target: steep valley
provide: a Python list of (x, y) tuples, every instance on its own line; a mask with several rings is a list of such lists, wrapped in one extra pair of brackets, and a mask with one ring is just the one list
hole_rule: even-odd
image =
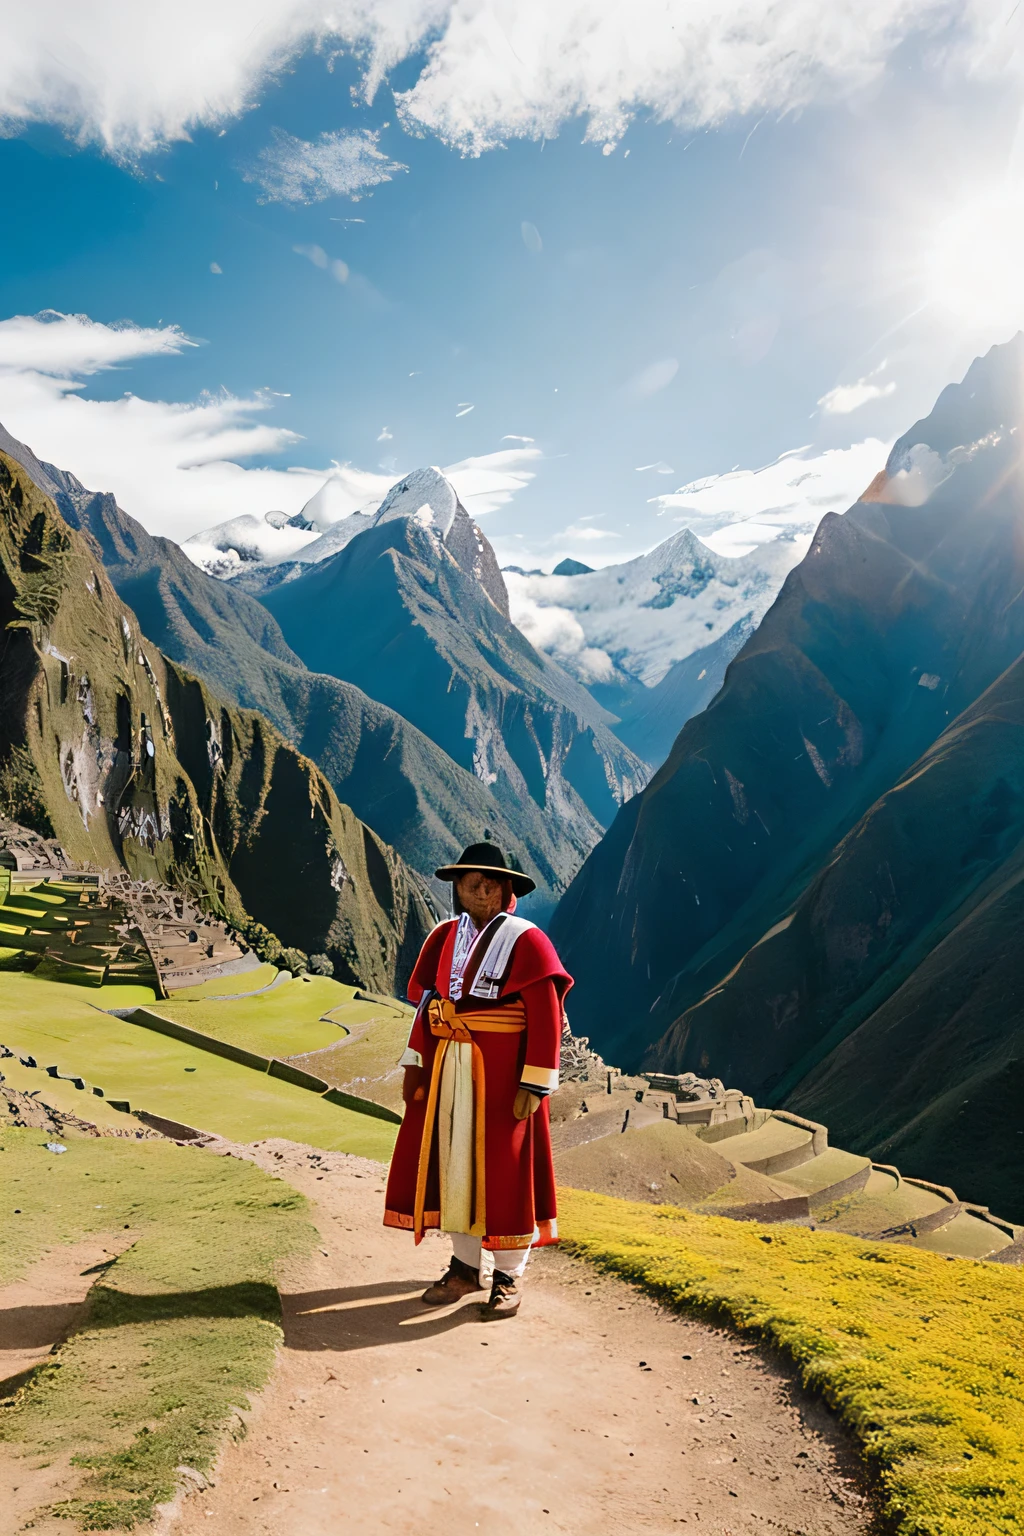
[(122, 600), (134, 609), (144, 632), (168, 658), (187, 667), (225, 701), (261, 712), (289, 740), (320, 767), (339, 796), (425, 877), (487, 829), (501, 845), (515, 849), (538, 884), (540, 902), (549, 906), (575, 873), (583, 854), (597, 841), (600, 829), (592, 824), (584, 848), (568, 844), (534, 801), (525, 793), (508, 814), (483, 781), (458, 763), (407, 719), (349, 682), (308, 668), (288, 646), (268, 609), (233, 582), (220, 581), (202, 571), (170, 540), (152, 536), (108, 494), (89, 492), (72, 476), (44, 462), (0, 429), (0, 448), (21, 464), (38, 488), (54, 499), (66, 521), (94, 542), (95, 553)]
[(557, 830), (560, 847), (578, 864), (622, 805), (647, 781), (648, 769), (610, 730), (611, 718), (577, 681), (536, 650), (508, 618), (508, 597), (493, 552), (438, 471), (421, 471), (390, 493), (373, 524), (335, 555), (262, 595), (288, 641), (308, 666), (352, 682), (409, 720), (486, 785), (511, 822), (540, 813)]

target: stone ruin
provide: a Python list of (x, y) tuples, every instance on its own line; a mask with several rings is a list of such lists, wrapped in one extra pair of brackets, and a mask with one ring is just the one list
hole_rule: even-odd
[(0, 818), (0, 874), (14, 897), (19, 889), (55, 881), (74, 884), (77, 905), (64, 924), (26, 918), (23, 964), (58, 979), (62, 975), (98, 985), (105, 981), (136, 980), (153, 985), (161, 996), (212, 979), (256, 969), (260, 960), (229, 924), (204, 912), (199, 889), (174, 890), (150, 880), (135, 880), (124, 870), (106, 872), (74, 865), (57, 843), (5, 818)]

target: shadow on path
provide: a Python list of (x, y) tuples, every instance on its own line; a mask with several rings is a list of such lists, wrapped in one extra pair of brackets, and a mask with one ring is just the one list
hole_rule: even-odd
[(434, 1338), (466, 1323), (480, 1322), (479, 1303), (487, 1298), (486, 1289), (446, 1309), (425, 1307), (420, 1298), (430, 1280), (416, 1279), (282, 1295), (282, 1319), (286, 1346), (296, 1350), (345, 1352), (388, 1345), (417, 1343), (427, 1337)]

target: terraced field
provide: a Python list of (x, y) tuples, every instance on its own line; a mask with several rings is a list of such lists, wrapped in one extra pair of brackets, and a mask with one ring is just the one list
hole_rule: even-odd
[(560, 1183), (583, 1190), (770, 1223), (795, 1223), (818, 1230), (882, 1240), (931, 1252), (973, 1259), (1016, 1256), (1024, 1238), (1024, 1230), (991, 1217), (985, 1208), (962, 1204), (954, 1192), (870, 1163), (869, 1159), (829, 1146), (827, 1128), (785, 1113), (760, 1110), (746, 1097), (730, 1092), (719, 1105), (679, 1103), (663, 1088), (646, 1089), (643, 1079), (618, 1079), (612, 1093), (603, 1084), (565, 1084), (552, 1102), (556, 1172)]
[(155, 967), (140, 934), (131, 932), (123, 909), (104, 900), (94, 880), (53, 880), (36, 884), (16, 881), (7, 870), (0, 896), (0, 969), (23, 968), (28, 964), (41, 979), (61, 980), (98, 989), (107, 984), (140, 984), (151, 989), (158, 987)]
[(15, 973), (2, 977), (3, 1014), (2, 1043), (24, 1061), (34, 1060), (37, 1086), (42, 1097), (67, 1090), (46, 1073), (53, 1066), (61, 1079), (82, 1081), (75, 1112), (87, 1118), (98, 1088), (106, 1104), (126, 1107), (244, 1142), (275, 1136), (370, 1157), (389, 1157), (395, 1128), (382, 1120), (324, 1100), (316, 1093), (112, 1015), (83, 1000), (82, 989)]
[(321, 977), (288, 978), (284, 973), (274, 985), (244, 997), (225, 998), (215, 993), (182, 993), (156, 1005), (152, 1012), (230, 1045), (286, 1061), (336, 1088), (396, 1111), (401, 1107), (401, 1071), (396, 1065), (407, 1040), (413, 1010), (397, 1000), (372, 997), (352, 987)]

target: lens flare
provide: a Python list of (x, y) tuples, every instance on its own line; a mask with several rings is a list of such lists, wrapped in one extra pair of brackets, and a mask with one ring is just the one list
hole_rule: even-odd
[(971, 327), (986, 328), (1024, 325), (1024, 187), (1005, 188), (965, 204), (939, 224), (927, 260), (926, 282), (928, 303)]

